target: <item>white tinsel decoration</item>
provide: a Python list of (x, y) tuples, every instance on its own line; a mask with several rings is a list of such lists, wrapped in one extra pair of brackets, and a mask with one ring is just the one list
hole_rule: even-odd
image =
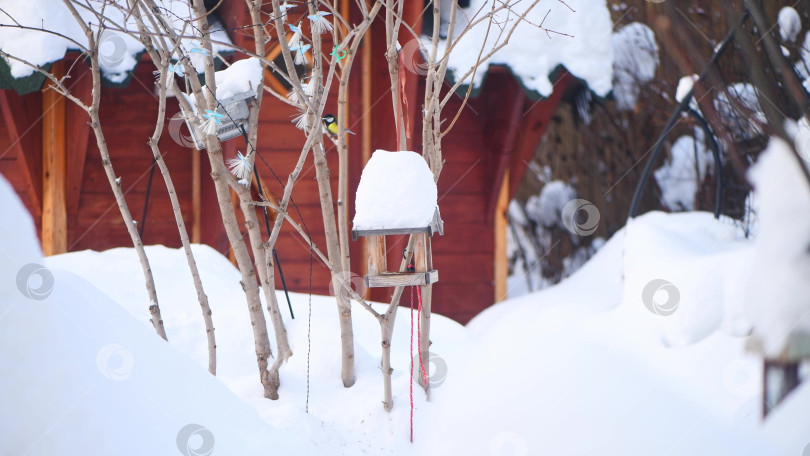
[(285, 23), (287, 22), (288, 13), (288, 10), (296, 8), (296, 6), (294, 5), (290, 5), (288, 1), (286, 0), (282, 3), (284, 4), (280, 5), (281, 14), (281, 18), (284, 24)]
[(288, 42), (288, 47), (291, 51), (297, 49), (301, 43), (302, 32), (300, 27), (301, 23), (299, 22), (298, 26), (293, 25), (288, 23), (288, 25), (293, 32), (293, 35)]
[[(304, 94), (307, 98), (311, 99), (314, 93), (315, 84), (311, 82), (307, 83), (302, 82), (301, 87)], [(294, 103), (298, 105), (301, 100), (299, 100), (298, 94), (294, 89), (288, 93), (288, 99)]]
[(251, 167), (249, 162), (246, 157), (241, 154), (241, 152), (237, 152), (237, 158), (231, 159), (228, 160), (227, 165), (231, 172), (235, 177), (241, 181), (244, 180), (248, 180), (251, 172)]
[(202, 130), (205, 135), (217, 135), (217, 124), (216, 119), (212, 117), (207, 119), (203, 121)]
[(310, 49), (311, 45), (310, 44), (306, 44), (300, 47), (299, 45), (296, 49), (295, 62), (293, 62), (297, 65), (303, 65), (307, 62), (306, 57), (306, 52)]
[(306, 111), (304, 111), (293, 118), (293, 122), (298, 129), (303, 130), (308, 130), (309, 126), (308, 117)]
[(332, 30), (332, 26), (331, 22), (324, 17), (332, 14), (324, 11), (318, 11), (316, 14), (307, 16), (311, 22), (311, 31), (318, 34), (330, 32)]

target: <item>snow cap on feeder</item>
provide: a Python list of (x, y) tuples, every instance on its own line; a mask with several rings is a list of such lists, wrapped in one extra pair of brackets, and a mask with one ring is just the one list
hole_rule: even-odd
[[(415, 152), (405, 151), (393, 152), (377, 150), (365, 166), (357, 189), (352, 234), (355, 240), (359, 237), (367, 237), (369, 244), (368, 274), (365, 279), (368, 287), (426, 285), (438, 281), (438, 272), (432, 269), (432, 257), (429, 238), (435, 233), (443, 234), (443, 225), (437, 203), (437, 189), (433, 175), (423, 157)], [(387, 271), (385, 235), (414, 234), (412, 267), (405, 273)]]
[[(256, 97), (258, 89), (262, 81), (264, 68), (259, 59), (252, 57), (234, 62), (229, 68), (215, 72), (217, 91), (217, 105), (216, 110), (213, 114), (197, 108), (195, 98), (184, 93), (180, 93), (190, 104), (193, 112), (182, 111), (197, 150), (205, 149), (205, 135), (209, 133), (214, 134), (222, 141), (226, 141), (242, 135), (242, 129), (246, 131), (249, 112), (248, 102)], [(211, 95), (206, 86), (202, 86), (203, 94), (207, 97)]]
[(407, 151), (393, 152), (376, 150), (363, 170), (356, 194), (355, 215), (353, 222), (353, 237), (375, 235), (409, 234), (413, 233), (444, 234), (437, 203), (437, 189), (432, 173), (423, 157), (418, 153)]

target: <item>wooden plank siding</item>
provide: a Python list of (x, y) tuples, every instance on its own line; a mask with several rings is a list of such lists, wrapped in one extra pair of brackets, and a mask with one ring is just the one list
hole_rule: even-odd
[[(151, 64), (146, 63), (137, 67), (132, 81), (126, 89), (104, 88), (102, 92), (102, 126), (116, 174), (120, 179), (133, 218), (141, 224), (150, 169), (154, 160), (147, 141), (153, 132), (158, 99), (153, 91), (154, 81)], [(68, 226), (68, 247), (71, 251), (87, 249), (100, 250), (133, 244), (122, 221), (103, 168), (95, 136), (90, 132), (83, 151), (79, 140), (69, 144), (68, 163), (84, 164), (76, 213), (70, 216)], [(169, 134), (168, 121), (179, 109), (176, 99), (168, 99), (167, 104), (167, 124), (159, 144), (171, 173), (187, 226), (191, 228), (191, 201), (192, 163), (191, 154), (199, 152), (176, 143)], [(175, 248), (181, 245), (167, 191), (160, 173), (156, 170), (152, 185), (146, 224), (143, 237), (144, 245), (160, 244)], [(86, 113), (76, 113), (85, 117), (81, 120), (86, 123)], [(201, 183), (212, 185), (209, 178)]]
[(39, 234), (41, 227), (42, 176), (41, 131), (42, 96), (39, 91), (21, 97), (12, 91), (0, 91), (0, 161), (0, 173), (8, 179), (11, 185), (20, 196), (23, 203), (32, 215)]

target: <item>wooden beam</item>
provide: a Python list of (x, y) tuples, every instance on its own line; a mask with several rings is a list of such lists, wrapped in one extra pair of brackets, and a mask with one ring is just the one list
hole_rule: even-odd
[[(51, 83), (43, 89), (42, 103), (43, 111), (42, 128), (43, 178), (42, 247), (44, 255), (52, 255), (66, 252), (67, 248), (66, 175), (66, 99), (51, 88)], [(51, 71), (58, 77), (64, 76), (64, 61), (59, 61), (53, 65)]]
[(420, 374), (418, 382), (421, 387), (425, 390), (429, 398), (430, 374), (430, 353), (429, 349), (431, 344), (430, 337), (430, 329), (432, 301), (432, 284), (420, 286), (421, 311), (419, 316), (420, 320), (420, 328), (421, 332), (419, 336), (419, 343), (422, 364), (424, 365), (424, 376)]
[[(67, 147), (67, 161), (71, 165), (67, 167), (66, 184), (66, 200), (68, 219), (68, 226), (73, 226), (78, 220), (78, 209), (81, 195), (86, 158), (92, 129), (89, 124), (87, 114), (79, 107), (73, 103), (67, 103), (66, 114), (67, 121), (66, 128), (70, 133), (70, 137)], [(73, 94), (89, 104), (92, 93), (92, 76), (89, 68), (84, 65), (73, 65), (71, 72), (72, 84), (69, 88)]]
[[(491, 222), (495, 213), (501, 189), (502, 182), (505, 177), (522, 128), (522, 119), (526, 98), (522, 88), (512, 76), (508, 76), (508, 85), (511, 89), (510, 99), (512, 100), (506, 115), (506, 128), (500, 141), (495, 143), (499, 146), (499, 150), (489, 151), (493, 155), (494, 173), (492, 177), (492, 185), (489, 189), (490, 193), (487, 206), (487, 221)], [(500, 133), (497, 129), (492, 134)]]
[(434, 270), (432, 271), (417, 273), (397, 273), (391, 272), (379, 275), (368, 275), (365, 277), (366, 287), (380, 287), (415, 286), (428, 285), (439, 281), (438, 271)]
[(506, 243), (506, 237), (508, 225), (507, 216), (507, 212), (510, 199), (509, 189), (510, 187), (510, 178), (508, 168), (502, 181), (494, 216), (494, 232), (495, 238), (494, 243), (495, 247), (494, 252), (494, 280), (495, 284), (494, 289), (494, 302), (498, 302), (506, 299), (507, 290), (508, 265)]
[(514, 152), (511, 157), (510, 172), (510, 197), (514, 195), (521, 183), (527, 167), (527, 163), (532, 159), (543, 135), (546, 131), (561, 99), (567, 90), (576, 80), (566, 71), (558, 77), (554, 85), (554, 89), (549, 98), (541, 101), (534, 102), (527, 108), (523, 114), (522, 130)]
[(429, 251), (428, 253), (427, 234), (418, 234), (414, 236), (414, 243), (413, 264), (416, 272), (425, 272), (431, 270), (428, 264), (428, 259)]
[(430, 225), (426, 227), (416, 228), (402, 228), (380, 229), (358, 230), (352, 230), (352, 234), (354, 241), (360, 237), (383, 235), (395, 235), (414, 234), (425, 233), (432, 234), (432, 229)]
[(380, 235), (378, 236), (371, 236), (366, 239), (369, 247), (369, 251), (367, 269), (369, 275), (379, 275), (387, 272), (387, 265), (385, 236)]

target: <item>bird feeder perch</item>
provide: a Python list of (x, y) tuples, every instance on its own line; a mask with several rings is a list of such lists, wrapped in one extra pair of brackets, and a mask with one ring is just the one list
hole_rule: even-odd
[[(443, 236), (444, 230), (437, 202), (437, 191), (432, 173), (421, 155), (409, 151), (389, 152), (380, 150), (375, 152), (364, 169), (358, 186), (352, 235), (354, 240), (364, 236), (368, 243), (368, 271), (365, 280), (366, 287), (425, 286), (439, 281), (438, 271), (433, 269), (431, 245), (431, 238), (435, 232)], [(386, 236), (413, 234), (413, 248), (412, 267), (406, 272), (388, 271)]]

